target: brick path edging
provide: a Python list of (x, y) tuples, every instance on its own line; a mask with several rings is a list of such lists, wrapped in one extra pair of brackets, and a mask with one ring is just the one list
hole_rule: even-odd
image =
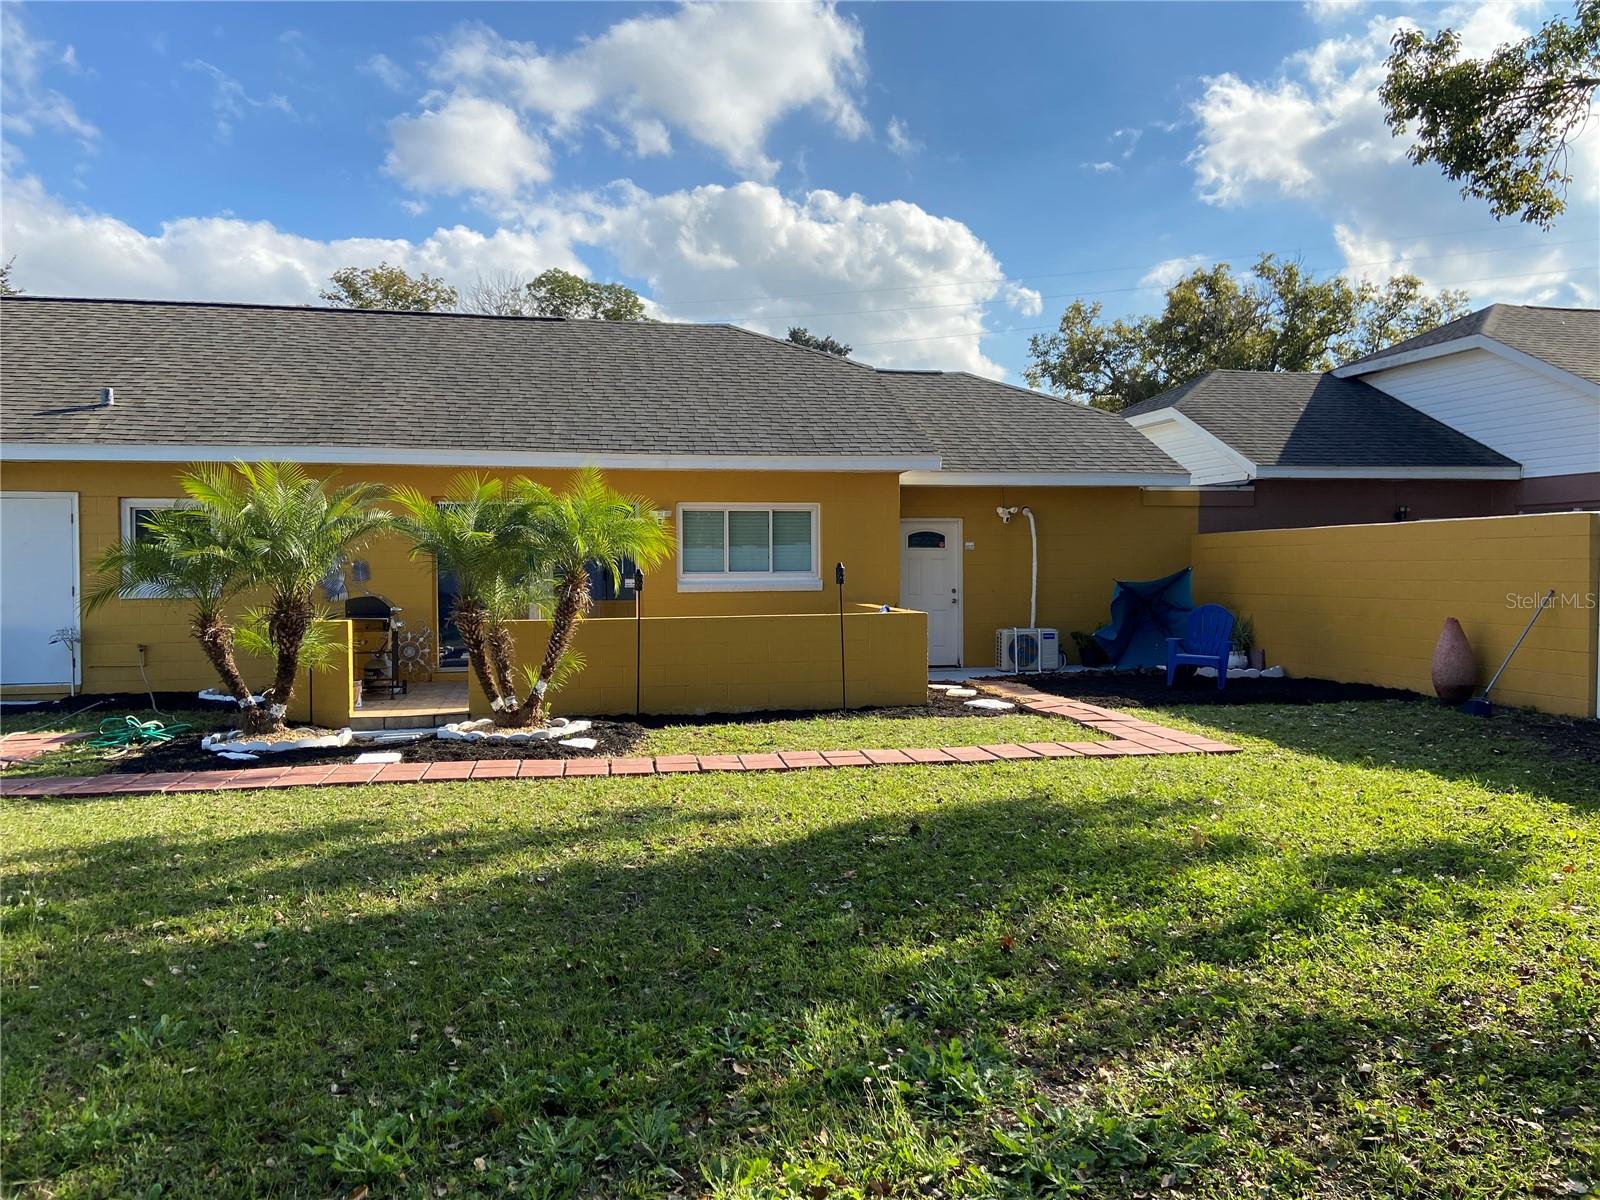
[(556, 759), (491, 759), (444, 762), (355, 765), (351, 763), (280, 767), (269, 766), (189, 772), (0, 779), (0, 795), (23, 797), (165, 793), (244, 789), (499, 779), (538, 779), (770, 771), (906, 765), (965, 764), (1060, 758), (1109, 758), (1151, 755), (1236, 753), (1239, 747), (1201, 735), (1182, 732), (1109, 709), (1039, 691), (1017, 682), (984, 681), (981, 687), (1036, 713), (1063, 717), (1112, 736), (1105, 741), (1003, 743), (938, 748), (768, 752), (764, 753)]

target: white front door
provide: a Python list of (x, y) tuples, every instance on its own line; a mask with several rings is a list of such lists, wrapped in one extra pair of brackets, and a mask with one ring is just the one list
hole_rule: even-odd
[(900, 607), (923, 611), (928, 615), (929, 666), (960, 666), (962, 659), (962, 557), (961, 523), (959, 519), (901, 520), (901, 574)]
[(68, 645), (50, 642), (59, 629), (73, 629), (78, 625), (76, 493), (0, 493), (0, 684), (63, 686), (78, 683)]

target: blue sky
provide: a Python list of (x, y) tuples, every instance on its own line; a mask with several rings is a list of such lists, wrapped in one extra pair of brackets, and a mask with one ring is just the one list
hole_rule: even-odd
[(532, 274), (551, 264), (630, 282), (670, 319), (731, 320), (776, 333), (797, 322), (856, 343), (858, 358), (890, 365), (970, 369), (1019, 381), (1029, 332), (1049, 324), (1072, 295), (1101, 300), (1112, 314), (1145, 312), (1182, 268), (1220, 258), (1242, 265), (1264, 250), (1302, 255), (1311, 268), (1381, 276), (1408, 268), (1435, 286), (1465, 286), (1477, 301), (1597, 302), (1597, 136), (1579, 146), (1570, 214), (1549, 233), (1495, 221), (1387, 135), (1373, 93), (1396, 21), (1461, 28), (1470, 48), (1487, 48), (1532, 29), (1551, 10), (1536, 4), (1439, 6), (1362, 4), (824, 5), (373, 5), (5, 5), (3, 252), (29, 292), (308, 302), (333, 266), (389, 260), (469, 286), (481, 274)]

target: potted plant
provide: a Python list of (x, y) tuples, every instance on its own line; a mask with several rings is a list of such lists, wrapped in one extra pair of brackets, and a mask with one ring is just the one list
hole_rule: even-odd
[(1251, 618), (1247, 616), (1239, 619), (1235, 624), (1231, 641), (1231, 648), (1228, 665), (1230, 670), (1256, 665), (1251, 661), (1255, 653), (1253, 622)]

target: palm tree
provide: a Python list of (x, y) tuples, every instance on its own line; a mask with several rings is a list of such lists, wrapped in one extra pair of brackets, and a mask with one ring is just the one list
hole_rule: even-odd
[(521, 725), (538, 724), (544, 720), (546, 694), (568, 660), (574, 633), (591, 606), (588, 566), (596, 562), (618, 579), (622, 560), (629, 559), (642, 568), (654, 567), (671, 553), (673, 537), (654, 512), (650, 500), (620, 493), (609, 486), (600, 471), (591, 467), (577, 471), (569, 488), (560, 494), (525, 479), (517, 482), (515, 494), (531, 508), (533, 557), (553, 587), (550, 634), (542, 664), (531, 679), (531, 694), (501, 723)]
[(416, 488), (396, 488), (389, 496), (400, 511), (394, 528), (413, 543), (411, 556), (432, 558), (438, 570), (453, 575), (458, 589), (449, 618), (453, 620), (466, 648), (469, 664), (495, 711), (516, 706), (513, 680), (514, 644), (505, 620), (526, 612), (534, 594), (535, 565), (532, 556), (532, 509), (524, 499), (509, 496), (500, 481), (466, 473), (453, 480), (441, 503)]
[(236, 547), (245, 586), (263, 588), (266, 600), (261, 610), (264, 637), (276, 659), (269, 704), (246, 715), (245, 732), (262, 733), (282, 730), (302, 657), (302, 648), (318, 612), (314, 597), (319, 583), (342, 565), (343, 558), (390, 522), (389, 514), (373, 507), (384, 491), (375, 484), (354, 484), (330, 490), (295, 463), (236, 463), (230, 469), (184, 480), (184, 489), (191, 499), (221, 515), (228, 526), (241, 532)]
[[(246, 712), (256, 705), (236, 663), (234, 629), (226, 609), (246, 583), (238, 546), (242, 535), (238, 522), (228, 520), (224, 514), (199, 505), (155, 510), (144, 517), (134, 539), (114, 543), (97, 562), (100, 578), (86, 601), (90, 612), (112, 599), (141, 591), (190, 607), (190, 630), (227, 691)], [(200, 467), (180, 478), (185, 481), (216, 474), (215, 469)]]

